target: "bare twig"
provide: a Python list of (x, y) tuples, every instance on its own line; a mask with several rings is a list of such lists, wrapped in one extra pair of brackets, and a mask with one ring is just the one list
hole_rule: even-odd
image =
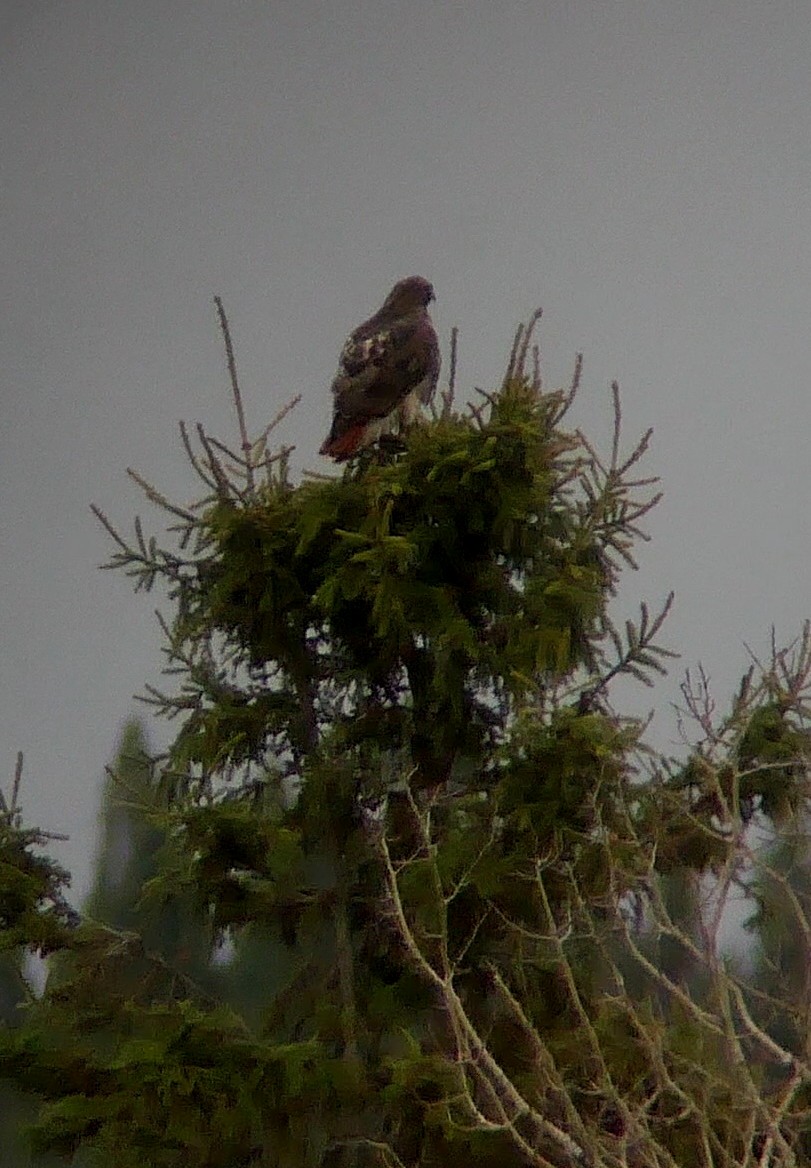
[(514, 374), (523, 377), (526, 373), (527, 358), (532, 337), (534, 331), (543, 314), (543, 309), (539, 307), (535, 310), (525, 328), (523, 334), (518, 352), (516, 365), (514, 370)]
[(216, 492), (217, 486), (216, 482), (207, 474), (202, 464), (196, 455), (191, 443), (186, 425), (181, 419), (179, 426), (182, 441), (188, 458), (193, 468), (201, 479), (211, 490)]
[(152, 502), (189, 523), (194, 524), (198, 523), (198, 517), (191, 512), (172, 503), (137, 472), (133, 469), (128, 467), (125, 472), (132, 478)]
[(90, 503), (91, 510), (110, 536), (123, 552), (129, 553), (130, 549), (128, 545), (115, 529), (110, 521), (97, 505)]
[(256, 443), (265, 441), (270, 434), (281, 422), (300, 402), (303, 394), (299, 393), (295, 395), (281, 408), (262, 432)]
[(451, 330), (450, 351), (450, 366), (448, 388), (441, 393), (442, 404), (441, 417), (445, 418), (449, 416), (452, 410), (455, 394), (457, 370), (458, 327), (454, 326)]
[(13, 815), (19, 811), (19, 794), (23, 771), (24, 759), (23, 751), (18, 751), (16, 761), (11, 796), (10, 813)]
[(217, 310), (220, 325), (224, 340), (231, 387), (237, 414), (242, 448), (247, 466), (247, 484), (249, 492), (253, 492), (253, 472), (250, 461), (251, 443), (249, 439), (240, 389), (236, 369), (234, 351), (228, 322), (221, 298), (215, 295), (214, 300)]
[(222, 465), (216, 456), (208, 436), (199, 422), (197, 426), (198, 437), (207, 454), (209, 467), (217, 484), (218, 495), (223, 499), (228, 499), (233, 496), (241, 497), (241, 493), (228, 478)]

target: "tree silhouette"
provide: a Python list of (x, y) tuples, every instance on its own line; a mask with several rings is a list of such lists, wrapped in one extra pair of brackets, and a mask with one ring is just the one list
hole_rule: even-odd
[[(161, 825), (162, 803), (156, 796), (153, 780), (153, 767), (141, 722), (132, 719), (123, 730), (114, 766), (108, 772), (103, 794), (101, 816), (101, 842), (92, 889), (83, 909), (90, 918), (124, 932), (137, 932), (145, 950), (193, 977), (196, 983), (210, 989), (217, 980), (212, 964), (212, 937), (202, 904), (188, 891), (162, 898), (160, 905), (149, 903), (148, 888), (161, 872), (162, 852), (167, 848), (166, 831)], [(139, 977), (142, 971), (134, 967), (129, 976)]]

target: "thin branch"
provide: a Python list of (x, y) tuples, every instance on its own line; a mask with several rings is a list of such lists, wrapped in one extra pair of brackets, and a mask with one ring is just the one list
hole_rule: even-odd
[(150, 501), (167, 511), (192, 524), (198, 524), (199, 518), (191, 512), (172, 503), (143, 478), (140, 474), (133, 469), (128, 467), (126, 472), (146, 494)]
[(22, 779), (24, 760), (24, 756), (22, 751), (18, 751), (16, 761), (13, 781), (11, 798), (10, 813), (14, 816), (19, 810), (19, 793)]
[(179, 426), (182, 441), (188, 458), (194, 470), (201, 479), (211, 490), (216, 492), (217, 486), (215, 480), (208, 475), (199, 459), (197, 457), (191, 443), (186, 425), (181, 419)]
[(253, 445), (252, 450), (259, 448), (265, 444), (270, 434), (281, 422), (302, 400), (302, 394), (299, 393), (295, 395), (281, 408), (262, 432), (259, 437)]
[(241, 393), (237, 375), (234, 352), (229, 326), (222, 301), (219, 296), (215, 296), (214, 300), (225, 345), (228, 369), (232, 392), (236, 408), (243, 452), (247, 463), (247, 484), (249, 493), (253, 491), (253, 472), (250, 460), (251, 445), (248, 435)]
[(125, 541), (118, 533), (110, 521), (97, 505), (90, 503), (90, 509), (114, 541), (125, 553), (129, 554), (131, 550)]
[(202, 425), (198, 422), (197, 427), (198, 437), (206, 452), (209, 466), (216, 481), (219, 496), (223, 499), (228, 499), (233, 496), (241, 497), (241, 494), (229, 480), (219, 460), (214, 453), (211, 443)]
[(543, 314), (543, 309), (539, 307), (534, 311), (527, 324), (524, 330), (520, 347), (518, 352), (517, 363), (514, 373), (520, 376), (525, 375), (526, 371), (527, 358), (532, 337), (534, 331)]
[(456, 385), (459, 329), (456, 325), (451, 329), (450, 350), (450, 366), (448, 388), (441, 394), (443, 406), (440, 416), (444, 418), (450, 415), (454, 401)]

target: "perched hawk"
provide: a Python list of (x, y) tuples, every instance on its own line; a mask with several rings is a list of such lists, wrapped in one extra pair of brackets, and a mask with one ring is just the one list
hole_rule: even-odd
[(331, 429), (319, 452), (341, 462), (376, 440), (397, 421), (404, 428), (419, 416), (420, 404), (429, 402), (435, 390), (440, 366), (439, 344), (426, 307), (434, 297), (432, 285), (422, 277), (413, 276), (396, 284), (379, 310), (350, 334), (341, 352), (338, 371), (332, 385), (334, 413)]

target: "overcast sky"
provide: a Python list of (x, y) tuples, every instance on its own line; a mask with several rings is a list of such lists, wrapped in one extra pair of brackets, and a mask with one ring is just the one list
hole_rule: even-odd
[(124, 475), (130, 464), (179, 501), (196, 494), (176, 437), (180, 417), (230, 438), (234, 428), (211, 296), (222, 295), (232, 326), (251, 429), (256, 433), (294, 392), (304, 399), (280, 437), (297, 445), (296, 465), (325, 469), (316, 452), (329, 421), (328, 388), (344, 336), (404, 274), (426, 274), (438, 290), (435, 319), (444, 342), (452, 325), (460, 327), (460, 388), (492, 385), (502, 370), (516, 323), (542, 304), (544, 368), (549, 384), (567, 382), (578, 349), (587, 361), (577, 421), (592, 433), (607, 433), (611, 379), (621, 382), (628, 443), (652, 424), (656, 435), (645, 469), (662, 475), (666, 498), (648, 525), (653, 539), (621, 593), (621, 611), (677, 590), (666, 640), (684, 656), (657, 696), (665, 718), (682, 669), (701, 659), (724, 694), (748, 663), (742, 642), (766, 650), (772, 622), (783, 640), (796, 634), (810, 611), (811, 538), (807, 450), (811, 425), (811, 6), (804, 0), (409, 0), (105, 0), (0, 2), (0, 400), (0, 669), (0, 774), (10, 777), (18, 748), (27, 755), (23, 799), (29, 819), (72, 834), (57, 855), (74, 870), (76, 896), (87, 888), (101, 776), (143, 681), (157, 681), (160, 661), (152, 598), (132, 596), (125, 578), (96, 570), (110, 548), (88, 509), (93, 500), (123, 527), (137, 510), (159, 531), (161, 523)]

